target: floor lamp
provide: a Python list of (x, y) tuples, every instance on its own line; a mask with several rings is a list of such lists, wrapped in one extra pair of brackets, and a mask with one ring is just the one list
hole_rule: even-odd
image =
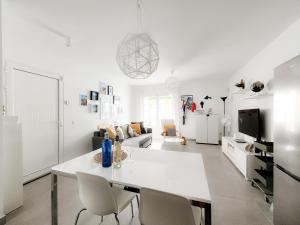
[[(225, 112), (226, 114), (225, 107), (225, 102), (227, 98), (227, 96), (223, 97), (220, 97), (224, 104), (224, 119), (225, 117)], [(223, 124), (223, 134), (225, 137), (225, 124)]]

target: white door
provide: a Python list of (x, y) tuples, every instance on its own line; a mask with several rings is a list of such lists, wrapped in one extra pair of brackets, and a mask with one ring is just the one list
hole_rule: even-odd
[(13, 81), (14, 85), (13, 92), (13, 108), (14, 113), (18, 118), (22, 126), (23, 154), (23, 171), (24, 181), (29, 180), (41, 175), (49, 170), (50, 167), (58, 163), (59, 157), (59, 80), (45, 76), (33, 73), (15, 69), (13, 72)]
[(200, 115), (198, 116), (197, 133), (196, 142), (199, 143), (207, 143), (207, 116), (205, 115)]
[(218, 135), (219, 129), (219, 119), (217, 115), (210, 115), (208, 118), (208, 132), (207, 130), (208, 135), (207, 139), (207, 143), (212, 144), (218, 144), (219, 139)]

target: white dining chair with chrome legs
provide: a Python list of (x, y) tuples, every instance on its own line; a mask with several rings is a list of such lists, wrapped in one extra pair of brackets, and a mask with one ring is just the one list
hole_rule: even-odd
[(133, 209), (133, 199), (136, 198), (139, 206), (138, 195), (134, 193), (126, 191), (118, 187), (112, 187), (108, 181), (105, 178), (81, 172), (76, 173), (78, 183), (79, 195), (81, 201), (85, 208), (81, 209), (78, 213), (76, 218), (75, 225), (77, 225), (80, 215), (83, 211), (87, 210), (92, 213), (96, 215), (101, 216), (101, 222), (103, 222), (103, 216), (111, 214), (114, 214), (117, 224), (119, 224), (118, 214), (126, 208), (130, 203), (131, 205), (132, 218), (134, 216)]
[(191, 206), (191, 202), (187, 199), (183, 197), (176, 195), (164, 192), (146, 188), (141, 188), (140, 193), (140, 199), (139, 218), (142, 225), (196, 225), (201, 224), (202, 216), (202, 212), (201, 208)]

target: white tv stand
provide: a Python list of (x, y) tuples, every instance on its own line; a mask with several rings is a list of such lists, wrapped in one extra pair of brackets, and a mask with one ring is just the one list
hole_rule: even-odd
[(238, 170), (242, 173), (246, 180), (249, 180), (253, 178), (253, 176), (255, 165), (255, 153), (252, 153), (245, 150), (247, 143), (238, 143), (232, 138), (234, 137), (222, 137), (222, 152), (228, 157)]

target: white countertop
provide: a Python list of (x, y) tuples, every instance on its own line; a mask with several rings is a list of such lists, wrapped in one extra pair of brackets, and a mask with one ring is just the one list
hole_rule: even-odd
[(81, 171), (105, 177), (110, 182), (127, 186), (140, 188), (145, 187), (180, 195), (192, 200), (208, 203), (211, 203), (211, 199), (202, 157), (201, 153), (193, 153), (159, 150), (143, 149), (127, 147), (122, 147), (129, 152), (128, 158), (122, 162), (122, 168), (117, 168), (111, 167), (107, 168), (103, 168), (101, 164), (94, 162), (93, 157), (96, 154), (100, 152), (100, 150), (94, 151), (81, 156), (74, 159), (58, 165), (52, 168), (52, 173), (63, 176), (76, 178), (76, 172)]

